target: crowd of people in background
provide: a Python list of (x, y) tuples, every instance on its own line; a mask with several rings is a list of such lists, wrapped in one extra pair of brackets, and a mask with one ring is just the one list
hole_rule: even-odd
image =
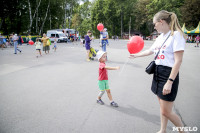
[(197, 37), (198, 39), (199, 35), (188, 35), (186, 41), (189, 43), (196, 43), (197, 41)]
[[(28, 45), (30, 44), (28, 42), (31, 40), (33, 40), (32, 36), (29, 34), (25, 36), (22, 37), (20, 34), (18, 36), (17, 34), (13, 32), (14, 33), (4, 36), (0, 33), (0, 46), (3, 50), (3, 48), (7, 48), (8, 46), (13, 47), (14, 47), (14, 54), (18, 54), (17, 53), (18, 50), (21, 54), (22, 50), (19, 49), (18, 46), (20, 46), (24, 43)], [(109, 45), (108, 40), (109, 36), (106, 28), (103, 28), (105, 29), (101, 32), (100, 33), (100, 46), (101, 46), (103, 51), (106, 51), (106, 46)], [(80, 37), (73, 36), (72, 38), (71, 36), (68, 42), (72, 42), (72, 44), (77, 44), (78, 46), (78, 42), (80, 39), (80, 43), (82, 46), (87, 48), (88, 46), (88, 42), (86, 42), (86, 40), (85, 36), (78, 36)], [(199, 35), (187, 35), (187, 37), (186, 41), (189, 43), (196, 43), (195, 47), (199, 47), (200, 37)], [(46, 46), (47, 40), (50, 38), (48, 38), (45, 33), (42, 38), (39, 38), (39, 36), (35, 37), (38, 38), (39, 40), (39, 41), (43, 43), (43, 50), (47, 55), (49, 52), (50, 48), (47, 44)], [(57, 42), (55, 39), (53, 42), (53, 48), (55, 52), (57, 48)], [(40, 52), (39, 53), (41, 56), (41, 51), (38, 50), (39, 47), (38, 40), (36, 39), (36, 44), (35, 44), (37, 48), (35, 49)], [(114, 41), (119, 39), (119, 37), (115, 35), (111, 37)], [(94, 42), (94, 37), (91, 33), (90, 37), (91, 41), (93, 40)], [(87, 54), (87, 60), (89, 61), (88, 51)], [(35, 56), (38, 57), (38, 56), (39, 55)]]
[(115, 35), (111, 37), (113, 38), (112, 39), (115, 41), (115, 40), (119, 40), (119, 37)]

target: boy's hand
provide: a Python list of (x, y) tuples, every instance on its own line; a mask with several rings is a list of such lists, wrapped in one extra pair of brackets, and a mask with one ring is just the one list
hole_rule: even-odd
[(117, 65), (116, 70), (119, 70), (121, 68), (118, 66)]

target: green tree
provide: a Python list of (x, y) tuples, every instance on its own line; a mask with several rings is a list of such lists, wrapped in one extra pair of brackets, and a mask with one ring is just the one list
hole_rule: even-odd
[(105, 17), (103, 13), (104, 8), (104, 4), (105, 4), (104, 0), (97, 0), (91, 8), (92, 8), (91, 11), (91, 17), (92, 25), (93, 33), (95, 36), (99, 36), (99, 30), (98, 32), (96, 25), (97, 27), (97, 24), (101, 22), (102, 23), (106, 22), (105, 21)]
[(200, 20), (199, 17), (200, 19), (199, 15), (200, 17), (200, 1), (198, 0), (185, 0), (184, 4), (183, 5), (180, 10), (181, 10), (182, 14), (183, 12), (181, 19), (182, 23), (185, 23), (188, 30), (192, 30), (197, 27), (198, 24)]
[(179, 18), (181, 15), (179, 8), (184, 4), (184, 1), (182, 0), (153, 0), (147, 5), (148, 13), (148, 19), (151, 20), (152, 20), (153, 17), (158, 11), (163, 10), (167, 10), (167, 11), (176, 13), (177, 17)]
[(87, 30), (92, 30), (91, 14), (91, 2), (87, 1), (86, 2), (78, 7), (78, 12), (79, 16), (80, 20), (79, 18), (80, 22), (78, 26), (77, 27), (78, 32), (79, 30), (79, 34), (83, 36), (84, 35), (87, 33)]
[(140, 31), (145, 35), (149, 35), (153, 30), (152, 19), (149, 20), (148, 17), (148, 11), (147, 6), (150, 2), (152, 0), (139, 0), (136, 5), (136, 7), (133, 12), (134, 12), (135, 19), (135, 23), (134, 25), (135, 29)]

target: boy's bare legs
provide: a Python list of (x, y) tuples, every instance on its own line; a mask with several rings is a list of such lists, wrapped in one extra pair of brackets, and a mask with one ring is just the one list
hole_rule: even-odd
[(107, 90), (106, 90), (108, 97), (111, 102), (113, 101), (112, 96), (110, 90), (111, 89)]
[(36, 50), (36, 58), (38, 58), (38, 50)]
[(118, 107), (118, 104), (113, 101), (112, 96), (110, 90), (111, 89), (107, 90), (106, 90), (108, 97), (110, 101), (110, 105), (114, 107)]

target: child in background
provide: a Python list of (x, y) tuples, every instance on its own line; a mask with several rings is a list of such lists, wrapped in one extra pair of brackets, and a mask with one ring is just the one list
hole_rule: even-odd
[(84, 37), (83, 35), (81, 39), (80, 37), (80, 44), (83, 45), (84, 48), (85, 46), (84, 47), (85, 43)]
[(54, 52), (56, 52), (57, 47), (56, 43), (57, 45), (57, 41), (55, 37), (54, 43), (54, 47), (53, 45)]
[[(38, 59), (38, 55), (39, 53), (41, 57), (42, 56), (41, 51), (41, 42), (39, 42), (39, 38), (37, 38), (35, 43), (36, 49), (36, 56)], [(37, 51), (38, 51), (38, 52), (37, 53)]]
[(90, 30), (89, 29), (86, 36), (85, 34), (85, 41), (86, 55), (87, 59), (85, 59), (89, 62), (90, 61), (89, 57), (90, 49), (90, 44), (92, 43), (90, 43), (92, 39), (90, 38), (91, 34), (92, 34)]
[(118, 104), (113, 101), (112, 97), (108, 83), (108, 77), (107, 70), (116, 70), (120, 69), (119, 65), (118, 67), (112, 67), (106, 66), (106, 64), (105, 63), (107, 58), (105, 57), (107, 56), (106, 53), (107, 52), (102, 51), (98, 51), (97, 54), (98, 61), (100, 62), (99, 67), (99, 76), (98, 81), (99, 79), (98, 83), (100, 91), (100, 92), (97, 99), (97, 103), (103, 105), (104, 103), (101, 99), (101, 98), (105, 92), (106, 90), (109, 99), (110, 101), (110, 105), (114, 107), (118, 107)]

